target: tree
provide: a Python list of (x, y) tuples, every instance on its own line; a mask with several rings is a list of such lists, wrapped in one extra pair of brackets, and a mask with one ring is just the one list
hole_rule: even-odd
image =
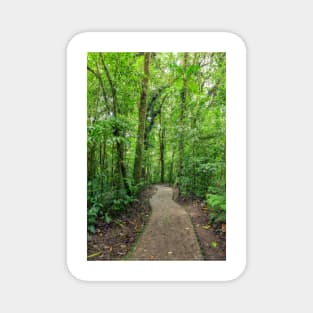
[(185, 124), (186, 105), (187, 89), (187, 71), (188, 53), (184, 53), (183, 56), (182, 66), (183, 76), (183, 81), (181, 93), (181, 97), (180, 116), (180, 130), (179, 135), (180, 133), (179, 140), (179, 160), (178, 164), (177, 179), (180, 186), (181, 184), (182, 177), (183, 171), (184, 147), (184, 140), (185, 130), (184, 132)]
[(138, 132), (137, 139), (136, 152), (134, 164), (134, 180), (135, 184), (139, 184), (141, 180), (144, 152), (144, 147), (145, 127), (147, 107), (147, 96), (148, 92), (149, 74), (150, 52), (144, 52), (144, 74), (142, 82), (142, 90), (139, 104), (138, 121)]
[(163, 123), (162, 122), (162, 115), (160, 112), (160, 124), (159, 135), (160, 153), (160, 182), (163, 183), (164, 183), (164, 179), (165, 163), (165, 159), (164, 161), (165, 155), (165, 127)]
[(206, 199), (209, 205), (214, 208), (221, 219), (225, 218), (226, 182), (226, 53), (151, 53), (147, 52), (113, 53), (90, 52), (87, 56), (87, 127), (88, 215), (88, 225), (94, 225), (97, 218), (104, 218), (108, 221), (127, 209), (136, 196), (141, 187), (154, 183), (178, 183), (181, 195)]

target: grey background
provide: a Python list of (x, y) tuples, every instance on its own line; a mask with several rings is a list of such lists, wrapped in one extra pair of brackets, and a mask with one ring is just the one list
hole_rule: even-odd
[[(139, 312), (193, 312), (202, 311), (237, 312), (311, 311), (312, 257), (311, 229), (312, 209), (312, 133), (312, 63), (313, 58), (312, 37), (312, 9), (309, 1), (162, 1), (30, 1), (3, 1), (0, 7), (1, 38), (0, 63), (1, 90), (0, 95), (0, 127), (1, 157), (0, 168), (1, 256), (0, 281), (2, 289), (0, 307), (2, 312), (94, 312), (98, 311)], [(65, 264), (65, 47), (70, 38), (79, 31), (105, 31), (113, 30), (232, 31), (243, 37), (248, 47), (248, 266), (244, 275), (231, 283), (154, 284), (150, 283), (82, 283), (69, 276)]]

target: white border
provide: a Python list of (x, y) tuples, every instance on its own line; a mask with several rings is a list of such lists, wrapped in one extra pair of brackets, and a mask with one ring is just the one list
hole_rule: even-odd
[[(73, 276), (81, 280), (90, 281), (223, 281), (232, 280), (241, 275), (245, 268), (246, 262), (246, 48), (241, 38), (234, 34), (221, 32), (99, 32), (77, 34), (69, 43), (67, 49), (67, 266)], [(87, 140), (86, 136), (87, 62), (87, 52), (135, 52), (142, 51), (165, 52), (227, 52), (227, 113), (226, 128), (227, 152), (227, 261), (96, 261), (92, 262), (86, 260), (86, 244), (87, 240), (86, 229), (86, 194), (87, 190), (86, 181), (87, 157), (86, 144)]]

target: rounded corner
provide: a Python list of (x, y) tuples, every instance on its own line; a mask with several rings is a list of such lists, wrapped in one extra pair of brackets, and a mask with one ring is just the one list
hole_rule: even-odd
[(76, 280), (80, 282), (87, 282), (89, 281), (85, 279), (80, 276), (80, 275), (74, 272), (76, 271), (72, 269), (70, 264), (69, 263), (67, 259), (66, 264), (66, 268), (69, 275), (70, 276)]
[(229, 32), (225, 32), (225, 34), (231, 38), (231, 40), (239, 46), (241, 46), (241, 48), (245, 51), (247, 51), (247, 44), (244, 38), (240, 35), (234, 32), (230, 31)]
[(225, 281), (228, 282), (232, 282), (237, 281), (237, 280), (242, 278), (245, 274), (247, 270), (247, 261), (245, 260), (243, 264), (238, 267), (238, 271), (236, 268), (236, 271), (234, 275)]
[(82, 32), (75, 33), (68, 41), (66, 45), (66, 50), (69, 51), (69, 49), (73, 46), (74, 46), (78, 43), (84, 38), (81, 37), (85, 37), (89, 32), (82, 31)]

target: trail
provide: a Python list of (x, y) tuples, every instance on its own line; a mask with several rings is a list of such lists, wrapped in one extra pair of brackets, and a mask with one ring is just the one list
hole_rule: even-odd
[(184, 208), (172, 200), (172, 188), (164, 186), (157, 185), (157, 191), (150, 200), (152, 212), (149, 222), (139, 240), (133, 252), (129, 258), (131, 260), (202, 260), (203, 258), (200, 249), (192, 224), (188, 215)]

